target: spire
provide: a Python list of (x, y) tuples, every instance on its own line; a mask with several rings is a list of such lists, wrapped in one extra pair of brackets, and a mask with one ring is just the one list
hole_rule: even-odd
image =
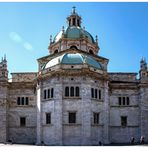
[(6, 60), (6, 53), (4, 56), (4, 60)]
[(52, 42), (52, 35), (50, 35), (50, 45)]
[(74, 6), (73, 5), (71, 15), (67, 18), (68, 26), (72, 27), (71, 26), (81, 27), (81, 18), (76, 12), (76, 7)]
[(96, 34), (96, 43), (98, 43), (98, 36)]
[(64, 33), (65, 29), (64, 31), (64, 26), (62, 26), (62, 31), (63, 35)]

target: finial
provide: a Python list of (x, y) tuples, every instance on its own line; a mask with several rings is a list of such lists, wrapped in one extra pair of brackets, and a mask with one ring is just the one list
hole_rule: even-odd
[(62, 26), (62, 33), (64, 33), (64, 26)]
[(50, 35), (50, 45), (52, 42), (52, 35)]
[(4, 54), (4, 59), (6, 62), (6, 54)]
[(98, 41), (98, 36), (96, 34), (96, 44)]
[(77, 7), (73, 6), (72, 9), (72, 13), (75, 14), (75, 8)]
[(142, 64), (144, 61), (144, 57), (142, 57), (141, 62)]

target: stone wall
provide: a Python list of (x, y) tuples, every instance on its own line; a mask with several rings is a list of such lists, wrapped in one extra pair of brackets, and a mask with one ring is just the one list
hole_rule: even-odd
[[(76, 77), (72, 76), (74, 77), (54, 77), (56, 78), (47, 79), (42, 83), (41, 96), (41, 126), (42, 124), (41, 131), (41, 141), (48, 145), (98, 145), (98, 142), (103, 140), (102, 138), (104, 121), (103, 118), (104, 114), (103, 101), (104, 100), (103, 85), (102, 81), (98, 81), (91, 79), (93, 78)], [(80, 97), (78, 98), (65, 98), (64, 95), (64, 90), (65, 86), (79, 86), (80, 88)], [(91, 87), (99, 88), (102, 89), (102, 100), (99, 100), (91, 99)], [(44, 89), (48, 89), (49, 88), (54, 88), (54, 98), (52, 99), (43, 99), (43, 93)], [(68, 121), (68, 113), (75, 111), (76, 111), (76, 124), (69, 124)], [(93, 112), (100, 112), (100, 124), (98, 125), (94, 125), (93, 122)], [(47, 125), (46, 122), (46, 116), (45, 116), (49, 111), (51, 114), (51, 124)]]
[(12, 77), (12, 82), (30, 82), (34, 80), (37, 76), (37, 73), (35, 72), (31, 72), (33, 73), (11, 73)]
[(7, 115), (6, 105), (7, 101), (7, 86), (6, 84), (8, 83), (0, 83), (0, 142), (6, 142), (7, 136), (7, 117), (6, 119)]
[(136, 82), (137, 80), (136, 75), (137, 77), (137, 73), (109, 73), (109, 77), (111, 81), (121, 81), (132, 82)]
[[(29, 88), (24, 84), (26, 83), (20, 84), (18, 82), (17, 86), (16, 83), (14, 88), (13, 84), (14, 83), (12, 83), (9, 90), (9, 96), (8, 100), (9, 104), (8, 113), (8, 140), (12, 140), (15, 143), (35, 143), (36, 141), (36, 102), (36, 94), (33, 85), (30, 84)], [(17, 98), (19, 97), (28, 97), (29, 101), (29, 105), (17, 105)], [(22, 127), (20, 125), (20, 117), (26, 117), (26, 126)]]
[(147, 127), (148, 123), (148, 85), (143, 85), (145, 84), (141, 85), (140, 92), (140, 98), (139, 102), (141, 111), (140, 114), (140, 130), (141, 136), (144, 136), (146, 142), (148, 142), (148, 125)]
[[(112, 87), (112, 91), (110, 93), (110, 127), (109, 131), (110, 137), (110, 142), (113, 143), (130, 143), (131, 137), (134, 137), (136, 142), (139, 142), (140, 134), (140, 119), (139, 100), (139, 94), (138, 89), (129, 89), (127, 84), (127, 87), (121, 89), (119, 83), (118, 88), (113, 88)], [(129, 97), (130, 102), (129, 105), (119, 105), (118, 98), (119, 97)], [(121, 125), (121, 116), (127, 116), (127, 126), (125, 126), (125, 127)], [(111, 86), (113, 87), (113, 85)]]

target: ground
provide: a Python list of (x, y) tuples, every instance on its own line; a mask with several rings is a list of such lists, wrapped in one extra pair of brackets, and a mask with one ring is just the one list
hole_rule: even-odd
[[(23, 148), (21, 147), (28, 148), (43, 148), (48, 146), (41, 146), (33, 145), (29, 145), (15, 144), (0, 144), (0, 148), (10, 148), (8, 147), (13, 148)], [(146, 145), (133, 145), (129, 147), (132, 147), (136, 148), (141, 147), (142, 148), (144, 146), (148, 146), (148, 144), (144, 144)], [(114, 146), (110, 145), (109, 147), (111, 148), (112, 147), (117, 147), (115, 148), (120, 147), (122, 146)], [(60, 147), (65, 147), (63, 146), (56, 146), (56, 148), (58, 147), (62, 148)], [(127, 147), (127, 145), (123, 147), (126, 148), (130, 146), (128, 145)], [(55, 148), (55, 146), (50, 146), (50, 148), (53, 147)], [(99, 146), (93, 146), (93, 148), (97, 147)], [(73, 146), (71, 146), (71, 148), (75, 147)], [(83, 146), (84, 147), (89, 147), (87, 146)], [(105, 146), (103, 147), (107, 147), (109, 146)], [(82, 146), (81, 147), (82, 148)]]

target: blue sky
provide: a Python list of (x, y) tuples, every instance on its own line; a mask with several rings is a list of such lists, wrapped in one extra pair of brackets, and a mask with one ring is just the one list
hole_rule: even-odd
[(66, 17), (70, 14), (72, 6), (76, 6), (76, 11), (81, 15), (82, 19), (82, 26), (85, 26), (86, 30), (91, 33), (94, 37), (98, 35), (100, 50), (99, 55), (105, 57), (109, 59), (108, 72), (139, 72), (140, 63), (140, 59), (144, 57), (148, 60), (148, 3), (139, 3), (141, 2), (133, 3), (127, 2), (121, 3), (113, 2), (115, 3), (99, 2), (83, 2), (79, 3), (73, 2), (61, 3), (57, 2), (35, 3), (36, 2), (30, 3), (7, 3), (2, 3), (1, 1), (0, 6), (0, 57), (2, 57), (5, 53), (7, 56), (9, 73), (14, 72), (28, 72), (37, 71), (38, 67), (36, 59), (48, 55), (48, 51), (49, 39), (50, 35), (55, 36), (61, 29), (63, 25), (66, 27)]

